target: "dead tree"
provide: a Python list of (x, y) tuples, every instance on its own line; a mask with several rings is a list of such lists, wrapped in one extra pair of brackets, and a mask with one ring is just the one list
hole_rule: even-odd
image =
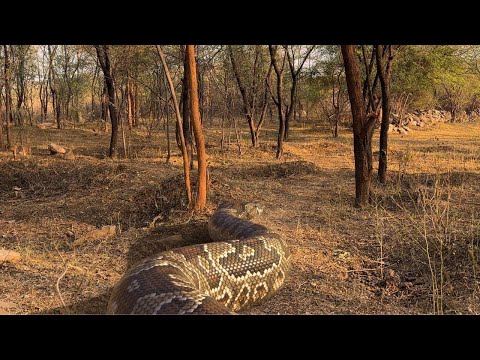
[[(257, 107), (257, 100), (260, 88), (258, 83), (262, 81), (260, 70), (260, 60), (261, 45), (255, 45), (255, 52), (253, 65), (251, 86), (247, 88), (245, 81), (242, 77), (231, 45), (228, 46), (228, 51), (234, 75), (240, 92), (242, 97), (243, 110), (246, 117), (250, 132), (252, 146), (256, 147), (258, 144), (259, 133), (264, 121), (268, 103), (267, 99), (268, 95), (268, 89), (266, 85), (270, 76), (272, 69), (272, 65), (271, 63), (263, 81), (265, 84), (263, 91), (262, 102), (260, 106), (259, 114), (256, 113)], [(258, 123), (256, 123), (256, 118), (259, 118)]]
[(57, 48), (56, 45), (53, 49), (50, 45), (47, 46), (49, 57), (49, 69), (48, 76), (50, 89), (52, 97), (52, 106), (54, 110), (58, 129), (61, 129), (61, 106), (59, 98), (58, 90), (58, 86), (55, 68), (54, 67), (54, 60)]
[(108, 95), (108, 106), (112, 127), (109, 155), (111, 157), (115, 157), (117, 149), (118, 129), (118, 117), (115, 96), (115, 87), (112, 75), (110, 56), (110, 53), (108, 45), (95, 45), (95, 47), (100, 65), (104, 74), (104, 78)]
[(271, 59), (271, 63), (274, 69), (276, 76), (276, 93), (271, 95), (274, 102), (277, 107), (278, 116), (279, 120), (279, 128), (277, 138), (277, 143), (276, 158), (279, 159), (283, 152), (283, 144), (285, 129), (285, 114), (283, 108), (283, 100), (282, 96), (283, 82), (283, 73), (286, 61), (286, 56), (285, 51), (283, 55), (282, 66), (279, 65), (277, 59), (277, 46), (269, 45), (269, 50)]
[[(288, 140), (289, 129), (291, 120), (295, 111), (295, 107), (297, 95), (298, 82), (300, 73), (308, 57), (315, 47), (315, 46), (309, 47), (304, 55), (298, 59), (295, 58), (295, 49), (291, 46), (285, 45), (284, 48), (287, 58), (291, 76), (290, 99), (288, 105), (286, 105), (285, 125), (284, 129), (283, 140)], [(297, 68), (297, 63), (299, 64)]]
[(192, 196), (190, 176), (189, 158), (185, 143), (182, 120), (176, 96), (175, 89), (166, 61), (165, 57), (161, 48), (158, 44), (156, 46), (157, 53), (162, 63), (163, 67), (169, 86), (172, 100), (173, 100), (177, 122), (178, 129), (179, 129), (178, 133), (180, 138), (183, 161), (184, 172), (185, 188), (189, 207), (192, 207)]

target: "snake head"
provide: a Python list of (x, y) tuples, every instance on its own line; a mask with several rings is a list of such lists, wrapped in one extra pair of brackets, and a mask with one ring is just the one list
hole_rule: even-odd
[(251, 219), (257, 216), (261, 215), (264, 209), (262, 208), (260, 204), (256, 203), (248, 203), (244, 205), (244, 211), (242, 215), (242, 217), (246, 218), (247, 219)]

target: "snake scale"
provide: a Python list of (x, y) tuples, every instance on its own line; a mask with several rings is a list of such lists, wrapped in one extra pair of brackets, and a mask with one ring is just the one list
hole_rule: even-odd
[(283, 284), (290, 267), (290, 253), (284, 237), (250, 220), (252, 208), (258, 212), (258, 207), (247, 204), (240, 210), (239, 205), (221, 204), (209, 219), (208, 230), (212, 242), (182, 247), (163, 252), (141, 262), (127, 271), (114, 288), (106, 310), (110, 314), (232, 314), (274, 294)]

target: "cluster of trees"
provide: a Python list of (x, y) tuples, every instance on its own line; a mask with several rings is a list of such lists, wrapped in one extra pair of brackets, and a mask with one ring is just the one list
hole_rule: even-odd
[(454, 122), (480, 110), (480, 46), (424, 46), (364, 45), (360, 46), (310, 45), (212, 45), (195, 46), (67, 45), (2, 45), (0, 53), (1, 74), (0, 79), (0, 148), (12, 146), (11, 125), (24, 126), (50, 121), (59, 129), (89, 121), (103, 121), (106, 132), (111, 125), (110, 156), (116, 156), (119, 128), (146, 127), (150, 133), (161, 128), (166, 131), (168, 146), (167, 162), (170, 157), (170, 121), (175, 120), (176, 141), (183, 155), (188, 200), (193, 205), (189, 176), (196, 148), (200, 175), (198, 193), (205, 192), (206, 170), (203, 134), (200, 126), (218, 121), (223, 127), (225, 123), (243, 119), (250, 132), (251, 147), (260, 144), (262, 127), (267, 121), (278, 126), (276, 157), (282, 157), (283, 143), (288, 140), (292, 122), (324, 122), (330, 126), (333, 136), (338, 136), (339, 125), (353, 126), (357, 188), (356, 202), (360, 207), (368, 203), (370, 195), (369, 184), (372, 177), (372, 136), (375, 128), (380, 126), (380, 156), (378, 179), (383, 184), (386, 178), (389, 115), (392, 108), (423, 109), (436, 108), (450, 111)]

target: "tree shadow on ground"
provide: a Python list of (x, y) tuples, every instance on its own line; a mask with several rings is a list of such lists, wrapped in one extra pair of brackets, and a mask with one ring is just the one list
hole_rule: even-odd
[(71, 304), (66, 304), (66, 308), (60, 307), (56, 307), (44, 310), (39, 312), (31, 313), (31, 315), (59, 315), (74, 314), (79, 315), (106, 314), (106, 311), (109, 298), (112, 288), (100, 295), (75, 302)]

